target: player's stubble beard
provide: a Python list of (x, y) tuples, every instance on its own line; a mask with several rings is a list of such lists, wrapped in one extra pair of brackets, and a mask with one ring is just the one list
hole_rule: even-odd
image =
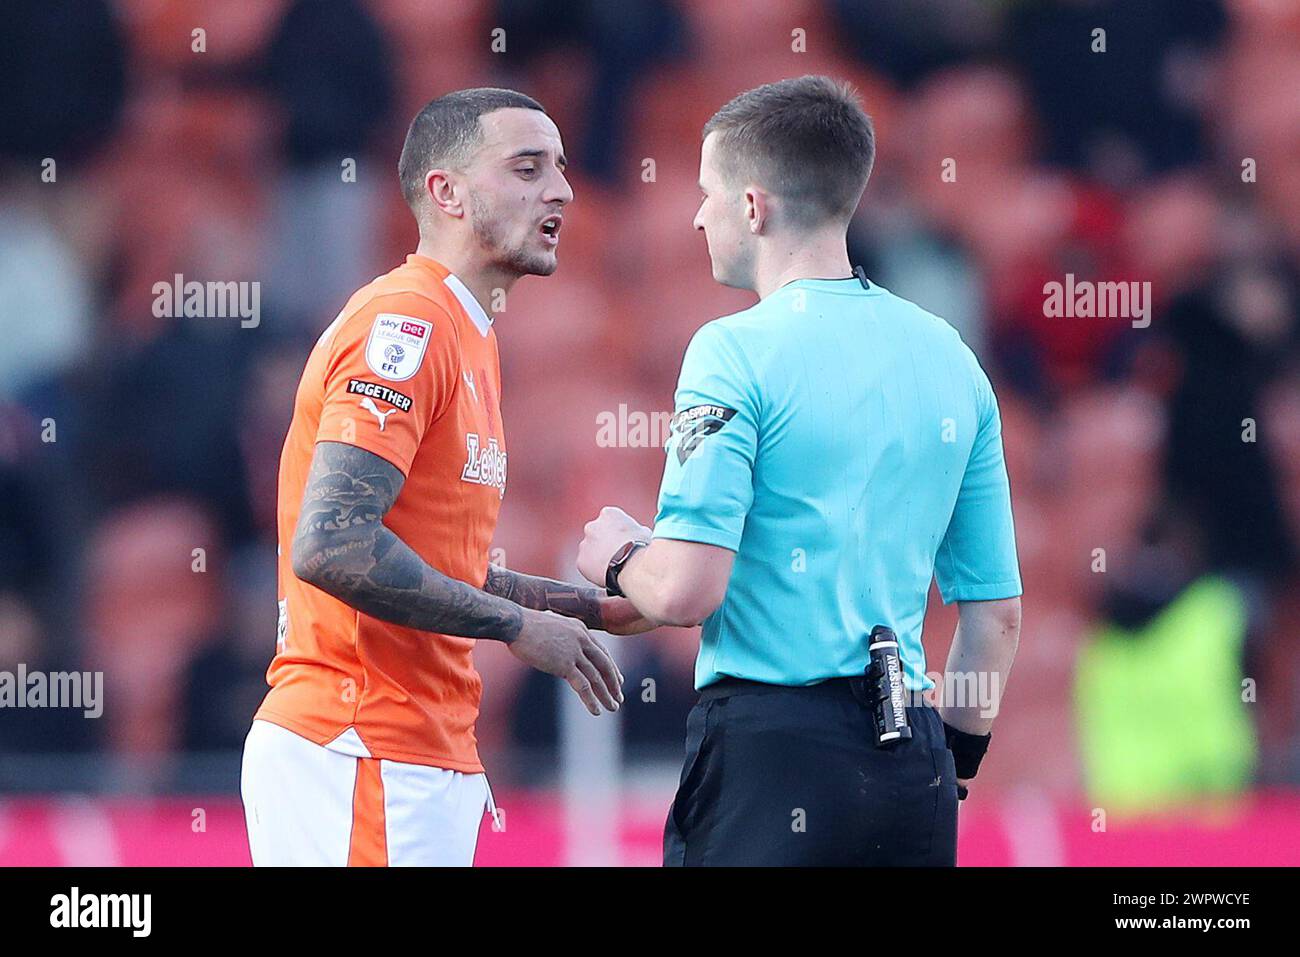
[(527, 275), (550, 276), (556, 269), (558, 264), (553, 256), (532, 253), (521, 245), (509, 249), (502, 238), (506, 231), (494, 208), (478, 195), (470, 195), (473, 233), (481, 248), (489, 251), (494, 255), (496, 265), (519, 276)]

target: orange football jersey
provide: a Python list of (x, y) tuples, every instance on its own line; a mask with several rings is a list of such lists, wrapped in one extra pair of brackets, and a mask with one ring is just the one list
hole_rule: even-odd
[(316, 442), (335, 441), (359, 447), (387, 460), (406, 476), (405, 484), (383, 522), (431, 566), (446, 575), (480, 588), (485, 581), (490, 545), (506, 483), (506, 451), (499, 407), (500, 377), (497, 343), (490, 319), (463, 284), (440, 263), (413, 254), (405, 263), (355, 293), (312, 350), (296, 394), (294, 413), (280, 461), (278, 503), (280, 621), (276, 654), (267, 673), (270, 691), (256, 716), (344, 753), (472, 772), (481, 771), (474, 732), (482, 684), (472, 662), (473, 639), (423, 632), (370, 617), (296, 577), (291, 566), (291, 546)]

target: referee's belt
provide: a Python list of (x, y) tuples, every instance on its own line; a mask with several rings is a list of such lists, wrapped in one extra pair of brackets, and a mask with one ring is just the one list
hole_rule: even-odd
[[(866, 707), (870, 704), (866, 676), (851, 676), (827, 679), (811, 685), (783, 685), (761, 682), (733, 677), (725, 677), (701, 690), (699, 699), (700, 703), (740, 695), (759, 695), (786, 692), (794, 692), (811, 696), (839, 698), (848, 695)], [(918, 697), (915, 706), (909, 703), (908, 707), (930, 707), (929, 703)]]

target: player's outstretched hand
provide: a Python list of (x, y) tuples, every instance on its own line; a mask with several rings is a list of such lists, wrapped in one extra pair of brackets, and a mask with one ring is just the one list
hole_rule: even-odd
[(515, 656), (529, 666), (566, 680), (593, 715), (600, 715), (602, 705), (610, 712), (617, 711), (623, 699), (621, 688), (623, 677), (606, 648), (579, 621), (547, 612), (523, 610), (524, 624), (518, 636), (508, 647)]

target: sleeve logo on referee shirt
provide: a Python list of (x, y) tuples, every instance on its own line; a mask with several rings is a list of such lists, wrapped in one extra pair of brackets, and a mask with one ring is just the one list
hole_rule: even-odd
[(367, 343), (365, 357), (369, 368), (378, 375), (391, 381), (409, 380), (418, 370), (424, 355), (433, 327), (429, 321), (393, 314), (379, 314), (373, 322)]
[(684, 465), (705, 438), (721, 430), (735, 414), (737, 410), (714, 404), (705, 404), (683, 410), (674, 415), (670, 424), (673, 434), (679, 437), (677, 452), (679, 463)]

